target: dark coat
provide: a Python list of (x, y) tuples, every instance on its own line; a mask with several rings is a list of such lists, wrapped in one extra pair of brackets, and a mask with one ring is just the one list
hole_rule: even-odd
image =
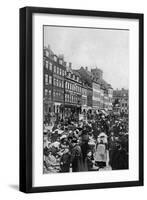
[(73, 148), (71, 152), (71, 159), (72, 167), (72, 171), (75, 172), (83, 171), (83, 163), (82, 154), (81, 147), (78, 145), (77, 145), (74, 147)]
[(112, 158), (111, 163), (112, 170), (117, 170), (128, 169), (128, 156), (127, 152), (123, 149), (119, 149), (121, 150), (116, 150), (113, 154)]
[(63, 154), (61, 158), (60, 163), (61, 172), (69, 172), (70, 166), (70, 161), (71, 157), (69, 153), (64, 153), (66, 154)]

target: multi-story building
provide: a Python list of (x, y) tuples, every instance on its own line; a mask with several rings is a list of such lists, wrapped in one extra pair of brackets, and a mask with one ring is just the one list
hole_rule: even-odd
[(104, 91), (105, 89), (103, 85), (101, 83), (100, 90), (100, 108), (103, 109), (104, 109)]
[(113, 89), (111, 85), (109, 83), (108, 86), (108, 109), (111, 110), (113, 109), (112, 100), (113, 102)]
[[(92, 72), (88, 71), (88, 67), (84, 68), (82, 67), (78, 70), (72, 70), (72, 63), (65, 63), (63, 54), (58, 56), (49, 48), (44, 48), (43, 67), (43, 98), (44, 103), (43, 110), (43, 114), (44, 120), (51, 121), (49, 120), (52, 116), (56, 120), (62, 119), (66, 117), (78, 117), (79, 113), (87, 112), (92, 113), (92, 110), (106, 109), (111, 110), (112, 108), (112, 102), (113, 90), (110, 84), (103, 80), (103, 70), (96, 68), (91, 69)], [(125, 109), (124, 106), (126, 102), (121, 102), (121, 110)]]
[(126, 89), (122, 88), (121, 90), (118, 89), (113, 91), (113, 109), (117, 112), (121, 112), (119, 113), (123, 112), (128, 114), (129, 106), (129, 99), (128, 94), (129, 96), (129, 91)]
[(78, 118), (79, 113), (81, 112), (82, 100), (82, 82), (81, 82), (79, 74), (76, 71), (72, 70), (72, 63), (68, 63), (70, 64), (66, 65), (66, 69), (65, 84), (65, 101), (64, 105), (65, 109), (65, 117), (71, 117)]
[(43, 117), (44, 121), (50, 121), (51, 114), (53, 111), (53, 92), (52, 81), (53, 73), (52, 71), (53, 67), (52, 63), (53, 59), (53, 52), (49, 49), (51, 48), (44, 48), (43, 55)]
[(87, 86), (86, 83), (85, 85), (83, 81), (82, 88), (82, 112), (88, 111), (87, 110)]
[(84, 81), (89, 85), (92, 90), (92, 106), (93, 110), (98, 109), (103, 109), (112, 110), (112, 98), (113, 90), (110, 84), (108, 84), (105, 80), (104, 82), (103, 76), (103, 72), (101, 69), (95, 68), (91, 69), (91, 73), (89, 70), (88, 72), (88, 67), (84, 68), (82, 67), (78, 70), (81, 76), (83, 81)]
[[(97, 99), (98, 103), (98, 107), (99, 109), (103, 109), (112, 110), (112, 96), (113, 90), (110, 84), (107, 83), (103, 78), (103, 72), (100, 68), (99, 70), (97, 67), (93, 69), (91, 69), (91, 72), (93, 77), (93, 81), (95, 81), (96, 82), (98, 86), (96, 87), (94, 84), (93, 90), (94, 97), (92, 98)], [(97, 98), (95, 92), (94, 91), (97, 91)], [(94, 108), (94, 103), (93, 106)], [(94, 102), (95, 104), (95, 101)]]
[(60, 118), (59, 119), (63, 118), (64, 112), (64, 79), (66, 71), (65, 63), (64, 61), (64, 57), (60, 56), (54, 55), (53, 64), (52, 62), (53, 66), (53, 99), (54, 111), (56, 118)]
[(100, 109), (100, 83), (94, 78), (92, 83), (93, 95), (93, 109)]
[[(87, 109), (85, 110), (90, 110), (88, 111), (92, 110), (93, 101), (92, 97), (93, 98), (92, 82), (92, 74), (89, 72), (87, 67), (85, 68), (82, 67), (78, 70), (74, 70), (77, 71), (78, 71), (79, 75), (80, 73), (81, 80), (83, 84), (83, 88), (84, 92), (86, 88), (87, 92)], [(83, 95), (83, 102), (84, 104), (85, 95)]]
[(93, 100), (92, 102), (93, 92), (92, 87), (88, 86), (87, 87), (87, 109), (90, 110), (92, 109), (92, 104)]
[(63, 117), (64, 97), (64, 78), (66, 69), (63, 57), (59, 57), (52, 52), (49, 46), (48, 48), (44, 48), (44, 74), (44, 93), (43, 91), (44, 101), (43, 107), (44, 119), (45, 119), (49, 121), (50, 116), (54, 116), (54, 119), (61, 118)]

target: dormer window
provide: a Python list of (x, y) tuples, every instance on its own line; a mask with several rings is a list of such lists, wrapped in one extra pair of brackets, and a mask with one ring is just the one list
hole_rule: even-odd
[(59, 64), (62, 65), (63, 64), (63, 60), (61, 59), (59, 59)]
[(45, 64), (45, 68), (48, 69), (48, 61), (46, 60)]
[(55, 56), (53, 57), (55, 62), (57, 62), (57, 56), (53, 55)]

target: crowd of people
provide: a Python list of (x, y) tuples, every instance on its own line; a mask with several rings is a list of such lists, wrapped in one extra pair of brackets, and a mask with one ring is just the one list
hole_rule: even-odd
[(121, 115), (117, 115), (112, 112), (109, 114), (104, 114), (100, 112), (94, 114), (92, 119), (82, 120), (74, 120), (69, 118), (64, 120), (56, 121), (52, 127), (44, 123), (44, 131), (43, 135), (44, 141), (44, 148), (43, 152), (44, 158), (43, 163), (44, 173), (50, 173), (77, 172), (88, 171), (111, 170), (119, 170), (128, 169), (129, 158), (128, 141), (128, 116)]

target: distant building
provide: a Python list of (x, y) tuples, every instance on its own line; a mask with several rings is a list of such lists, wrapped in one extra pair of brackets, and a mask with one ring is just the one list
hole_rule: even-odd
[(91, 71), (92, 75), (97, 78), (97, 79), (102, 80), (103, 76), (103, 71), (100, 69), (96, 67), (97, 68), (92, 68)]
[(79, 69), (74, 71), (77, 71), (80, 75), (80, 76), (82, 83), (82, 90), (86, 92), (87, 90), (87, 103), (86, 107), (84, 104), (86, 103), (84, 103), (86, 99), (85, 94), (82, 95), (83, 101), (83, 109), (86, 109), (87, 111), (90, 110), (88, 111), (92, 110), (93, 102), (93, 96), (92, 81), (92, 74), (89, 72), (87, 66), (86, 68), (82, 67)]
[(100, 110), (100, 83), (93, 79), (92, 83), (93, 95), (93, 108), (98, 110), (99, 108)]
[(122, 88), (121, 90), (118, 89), (113, 91), (113, 109), (117, 112), (121, 112), (128, 113), (129, 107), (129, 91), (126, 89)]
[(113, 101), (113, 89), (111, 85), (109, 84), (107, 85), (108, 93), (108, 109), (111, 110), (113, 109), (113, 103), (112, 105)]
[[(101, 109), (113, 110), (112, 109), (112, 103), (113, 89), (110, 84), (107, 83), (103, 78), (103, 71), (100, 69), (96, 67), (96, 68), (93, 69), (92, 67), (91, 72), (93, 79), (93, 83), (94, 81), (97, 85), (97, 86), (94, 84), (93, 92), (95, 100), (96, 98), (97, 100), (98, 108)], [(97, 92), (97, 94), (96, 94), (95, 92)], [(97, 95), (97, 97), (95, 96)]]

